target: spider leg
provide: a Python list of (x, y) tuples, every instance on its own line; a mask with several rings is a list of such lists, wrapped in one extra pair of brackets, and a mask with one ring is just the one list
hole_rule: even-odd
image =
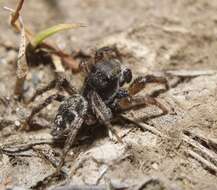
[(149, 96), (156, 97), (160, 94), (168, 90), (169, 89), (169, 85), (167, 79), (165, 77), (161, 77), (152, 75), (147, 75), (143, 77), (140, 77), (142, 76), (136, 78), (131, 84), (128, 89), (128, 92), (130, 96), (132, 96), (138, 93), (145, 88), (148, 83), (156, 83), (163, 84), (165, 85), (165, 89), (162, 89), (154, 92)]
[(106, 105), (98, 94), (94, 91), (93, 92), (89, 94), (91, 94), (91, 99), (92, 109), (96, 116), (100, 121), (103, 124), (112, 132), (120, 143), (123, 143), (122, 139), (118, 136), (115, 130), (111, 124), (112, 114), (111, 110)]
[(125, 112), (130, 110), (133, 109), (141, 109), (139, 108), (144, 107), (150, 105), (154, 105), (158, 107), (163, 112), (159, 115), (164, 115), (168, 113), (168, 109), (155, 98), (150, 96), (135, 96), (137, 97), (125, 98), (121, 100), (120, 99), (119, 105), (118, 105), (121, 112)]
[(34, 101), (36, 97), (42, 94), (47, 91), (53, 89), (51, 88), (55, 88), (56, 84), (56, 80), (52, 80), (49, 84), (38, 89), (36, 91), (32, 97), (27, 101), (27, 104), (29, 104), (29, 103)]
[(59, 172), (60, 172), (65, 160), (66, 156), (74, 142), (75, 142), (76, 137), (84, 121), (83, 118), (79, 117), (77, 113), (75, 113), (75, 117), (73, 122), (72, 123), (70, 127), (70, 131), (65, 142), (65, 147), (64, 147), (60, 162), (58, 165), (56, 173), (59, 174)]
[(83, 71), (87, 76), (88, 74), (91, 70), (92, 66), (93, 68), (94, 62), (93, 57), (91, 57), (87, 60), (85, 60), (81, 61), (80, 65), (81, 71)]
[(42, 110), (42, 109), (46, 107), (51, 103), (52, 103), (53, 100), (59, 101), (63, 101), (64, 100), (64, 96), (59, 94), (54, 94), (50, 96), (44, 101), (44, 102), (33, 108), (31, 113), (26, 120), (24, 125), (23, 126), (22, 128), (21, 126), (21, 130), (24, 129), (28, 130), (26, 129), (28, 129), (30, 124), (31, 124), (32, 119), (34, 116), (36, 114)]
[(33, 101), (34, 101), (36, 97), (56, 87), (60, 89), (63, 88), (71, 95), (77, 93), (77, 91), (66, 78), (64, 74), (59, 72), (60, 73), (56, 73), (56, 79), (52, 80), (49, 84), (38, 89), (36, 91), (32, 97), (27, 101), (27, 105), (28, 104)]
[(65, 74), (61, 72), (59, 72), (57, 73), (57, 77), (56, 81), (57, 79), (57, 83), (56, 85), (58, 89), (64, 88), (63, 89), (67, 92), (69, 93), (67, 94), (74, 95), (72, 94), (77, 94), (77, 91), (75, 87), (70, 83), (68, 79), (67, 79)]

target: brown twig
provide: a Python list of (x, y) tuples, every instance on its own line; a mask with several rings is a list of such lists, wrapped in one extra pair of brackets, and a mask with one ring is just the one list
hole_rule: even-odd
[(216, 154), (205, 147), (198, 142), (185, 135), (183, 135), (183, 140), (188, 144), (192, 146), (198, 150), (203, 157), (209, 160), (211, 160), (206, 162), (210, 162), (210, 161), (215, 165), (217, 166), (217, 154)]
[[(71, 69), (74, 73), (76, 73), (80, 71), (80, 66), (78, 62), (79, 61), (76, 61), (74, 57), (76, 57), (76, 55), (74, 56), (72, 56), (55, 47), (52, 45), (45, 42), (43, 42), (40, 46), (40, 48), (42, 48), (52, 51), (49, 53), (59, 56), (62, 60), (64, 64), (65, 62), (65, 65)], [(79, 51), (78, 53), (80, 53)]]
[(17, 28), (16, 22), (19, 18), (21, 9), (22, 9), (24, 2), (24, 0), (19, 0), (16, 8), (14, 13), (12, 13), (11, 18), (10, 24), (16, 28)]
[(189, 136), (191, 136), (191, 138), (195, 138), (202, 143), (203, 143), (208, 147), (210, 148), (208, 149), (213, 149), (217, 154), (217, 140), (213, 138), (208, 137), (203, 134), (201, 133), (203, 132), (198, 133), (197, 131), (197, 133), (189, 130), (184, 130), (183, 133)]
[[(20, 0), (17, 5), (16, 10), (15, 10), (5, 7), (5, 9), (10, 11), (11, 13), (11, 26), (12, 26), (18, 30), (21, 34), (21, 39), (20, 43), (18, 56), (17, 63), (17, 77), (15, 87), (14, 94), (20, 98), (22, 95), (23, 91), (23, 87), (28, 71), (28, 66), (25, 59), (26, 41), (26, 37), (25, 28), (23, 23), (22, 18), (20, 15), (20, 12), (22, 8), (24, 1), (25, 0)], [(19, 23), (18, 25), (17, 21), (18, 19)]]
[(197, 153), (191, 150), (186, 150), (186, 152), (185, 150), (186, 154), (192, 157), (201, 163), (203, 167), (212, 173), (212, 174), (217, 175), (217, 167), (213, 164), (207, 160), (205, 159)]
[(34, 135), (25, 134), (23, 133), (22, 135), (18, 134), (16, 135), (10, 136), (10, 138), (4, 140), (4, 142), (0, 142), (0, 149), (4, 151), (13, 152), (17, 152), (30, 149), (32, 147), (36, 145), (43, 144), (51, 144), (53, 143), (53, 139), (51, 135), (46, 133), (45, 133)]
[(182, 132), (184, 133), (182, 137), (183, 141), (194, 148), (197, 152), (190, 150), (185, 151), (187, 155), (189, 155), (201, 163), (203, 167), (209, 171), (211, 173), (215, 175), (217, 175), (217, 154), (209, 149), (209, 145), (207, 149), (206, 145), (207, 145), (206, 143), (204, 147), (203, 144), (203, 142), (209, 142), (207, 138), (205, 137), (201, 137), (199, 134), (199, 136), (188, 130), (186, 130)]

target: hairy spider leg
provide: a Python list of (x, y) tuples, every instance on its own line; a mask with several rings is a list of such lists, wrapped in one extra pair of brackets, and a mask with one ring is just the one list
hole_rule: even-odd
[(37, 106), (33, 108), (31, 113), (26, 120), (25, 124), (19, 129), (23, 130), (23, 129), (27, 130), (29, 129), (32, 119), (33, 118), (35, 114), (39, 113), (42, 109), (46, 107), (50, 104), (55, 100), (60, 102), (64, 100), (65, 96), (58, 94), (54, 94), (45, 99), (45, 101)]
[(165, 77), (161, 77), (152, 75), (147, 75), (145, 76), (140, 76), (135, 79), (134, 80), (130, 85), (128, 89), (128, 92), (130, 96), (132, 96), (138, 93), (145, 88), (148, 83), (156, 83), (163, 84), (165, 85), (165, 89), (158, 90), (152, 93), (150, 96), (155, 97), (156, 97), (160, 94), (164, 92), (169, 90), (169, 85), (167, 79)]
[(77, 90), (72, 85), (66, 78), (63, 73), (56, 73), (56, 79), (52, 80), (49, 84), (42, 87), (36, 90), (36, 91), (32, 97), (27, 101), (27, 104), (35, 100), (36, 97), (52, 89), (57, 87), (57, 88), (61, 89), (59, 88), (64, 88), (66, 92), (67, 92), (71, 95), (77, 93)]
[[(129, 97), (124, 98), (119, 101), (119, 104), (118, 102), (121, 112), (123, 112), (128, 111), (132, 109), (139, 109), (145, 106), (150, 105), (154, 105), (158, 107), (158, 108), (162, 110), (162, 112), (159, 116), (164, 115), (168, 113), (168, 109), (158, 101), (155, 97), (164, 92), (169, 90), (169, 86), (168, 82), (165, 77), (160, 77), (152, 75), (146, 75), (148, 76), (137, 77), (130, 85), (128, 89), (128, 91)], [(138, 96), (134, 97), (134, 95), (135, 95), (145, 88), (148, 83), (155, 83), (164, 84), (166, 88), (155, 91), (150, 95), (144, 96)]]
[(76, 114), (75, 117), (74, 121), (71, 124), (70, 131), (65, 142), (65, 147), (64, 147), (60, 162), (58, 165), (57, 170), (57, 174), (59, 174), (63, 165), (65, 161), (66, 156), (74, 142), (75, 142), (76, 137), (84, 121), (84, 119), (80, 117)]
[(98, 94), (94, 91), (92, 91), (91, 96), (91, 102), (93, 111), (98, 119), (102, 122), (102, 124), (106, 126), (115, 136), (117, 138), (118, 142), (123, 143), (122, 139), (120, 138), (115, 130), (111, 124), (112, 114), (111, 110), (106, 105)]
[(121, 100), (120, 100), (119, 104), (120, 110), (122, 113), (128, 111), (132, 109), (134, 110), (142, 108), (149, 105), (154, 105), (158, 107), (163, 112), (159, 115), (166, 115), (168, 113), (168, 109), (155, 98), (154, 97), (146, 96), (137, 96), (135, 97), (129, 98), (125, 98)]
[(47, 91), (51, 90), (51, 89), (55, 88), (56, 84), (56, 80), (52, 80), (49, 84), (38, 89), (37, 88), (34, 94), (27, 102), (27, 104), (28, 104), (34, 101), (36, 97), (42, 94)]

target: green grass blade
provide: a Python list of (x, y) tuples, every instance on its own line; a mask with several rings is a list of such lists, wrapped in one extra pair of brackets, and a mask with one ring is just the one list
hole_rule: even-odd
[(84, 27), (84, 25), (80, 24), (59, 24), (54, 26), (53, 26), (42, 31), (37, 34), (36, 35), (31, 42), (31, 43), (33, 47), (34, 48), (41, 44), (45, 39), (61, 31), (67, 30), (70, 29), (74, 29), (82, 27)]

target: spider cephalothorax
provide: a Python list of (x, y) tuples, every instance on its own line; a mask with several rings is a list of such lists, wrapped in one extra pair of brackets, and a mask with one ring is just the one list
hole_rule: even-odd
[(153, 75), (142, 76), (137, 78), (130, 84), (129, 88), (124, 88), (124, 84), (132, 82), (132, 73), (130, 69), (122, 69), (122, 60), (119, 52), (116, 47), (103, 47), (96, 51), (95, 55), (87, 61), (85, 67), (88, 72), (83, 84), (82, 90), (80, 91), (76, 90), (65, 78), (58, 79), (52, 82), (47, 86), (42, 89), (38, 90), (34, 96), (42, 94), (45, 91), (56, 86), (56, 84), (63, 87), (70, 95), (68, 98), (59, 94), (55, 94), (49, 97), (41, 104), (33, 109), (31, 115), (27, 118), (27, 122), (31, 127), (31, 121), (34, 115), (49, 104), (54, 100), (62, 102), (57, 112), (54, 122), (54, 126), (51, 134), (56, 138), (65, 137), (66, 139), (62, 159), (58, 168), (60, 169), (64, 162), (64, 158), (72, 145), (75, 141), (78, 132), (82, 126), (88, 126), (97, 123), (106, 126), (116, 137), (119, 142), (122, 142), (121, 138), (116, 134), (110, 122), (127, 110), (138, 108), (150, 104), (155, 105), (163, 111), (163, 115), (167, 113), (167, 109), (156, 100), (154, 96), (147, 96), (143, 97), (139, 96), (134, 96), (145, 87), (147, 83), (160, 83), (165, 85), (165, 90), (168, 90), (168, 84), (166, 79), (162, 77), (157, 77)]
[(117, 57), (110, 58), (112, 57), (107, 54), (111, 54), (111, 50), (107, 52), (102, 53), (103, 49), (106, 49), (104, 48), (100, 49), (99, 51), (105, 56), (100, 59), (97, 56), (97, 61), (90, 69), (90, 71), (85, 80), (82, 93), (86, 98), (90, 92), (94, 90), (95, 91), (99, 94), (103, 101), (107, 103), (112, 103), (117, 96), (120, 90), (120, 87), (124, 85), (125, 83), (129, 83), (132, 79), (132, 71), (126, 68), (122, 70), (121, 65), (120, 59)]

